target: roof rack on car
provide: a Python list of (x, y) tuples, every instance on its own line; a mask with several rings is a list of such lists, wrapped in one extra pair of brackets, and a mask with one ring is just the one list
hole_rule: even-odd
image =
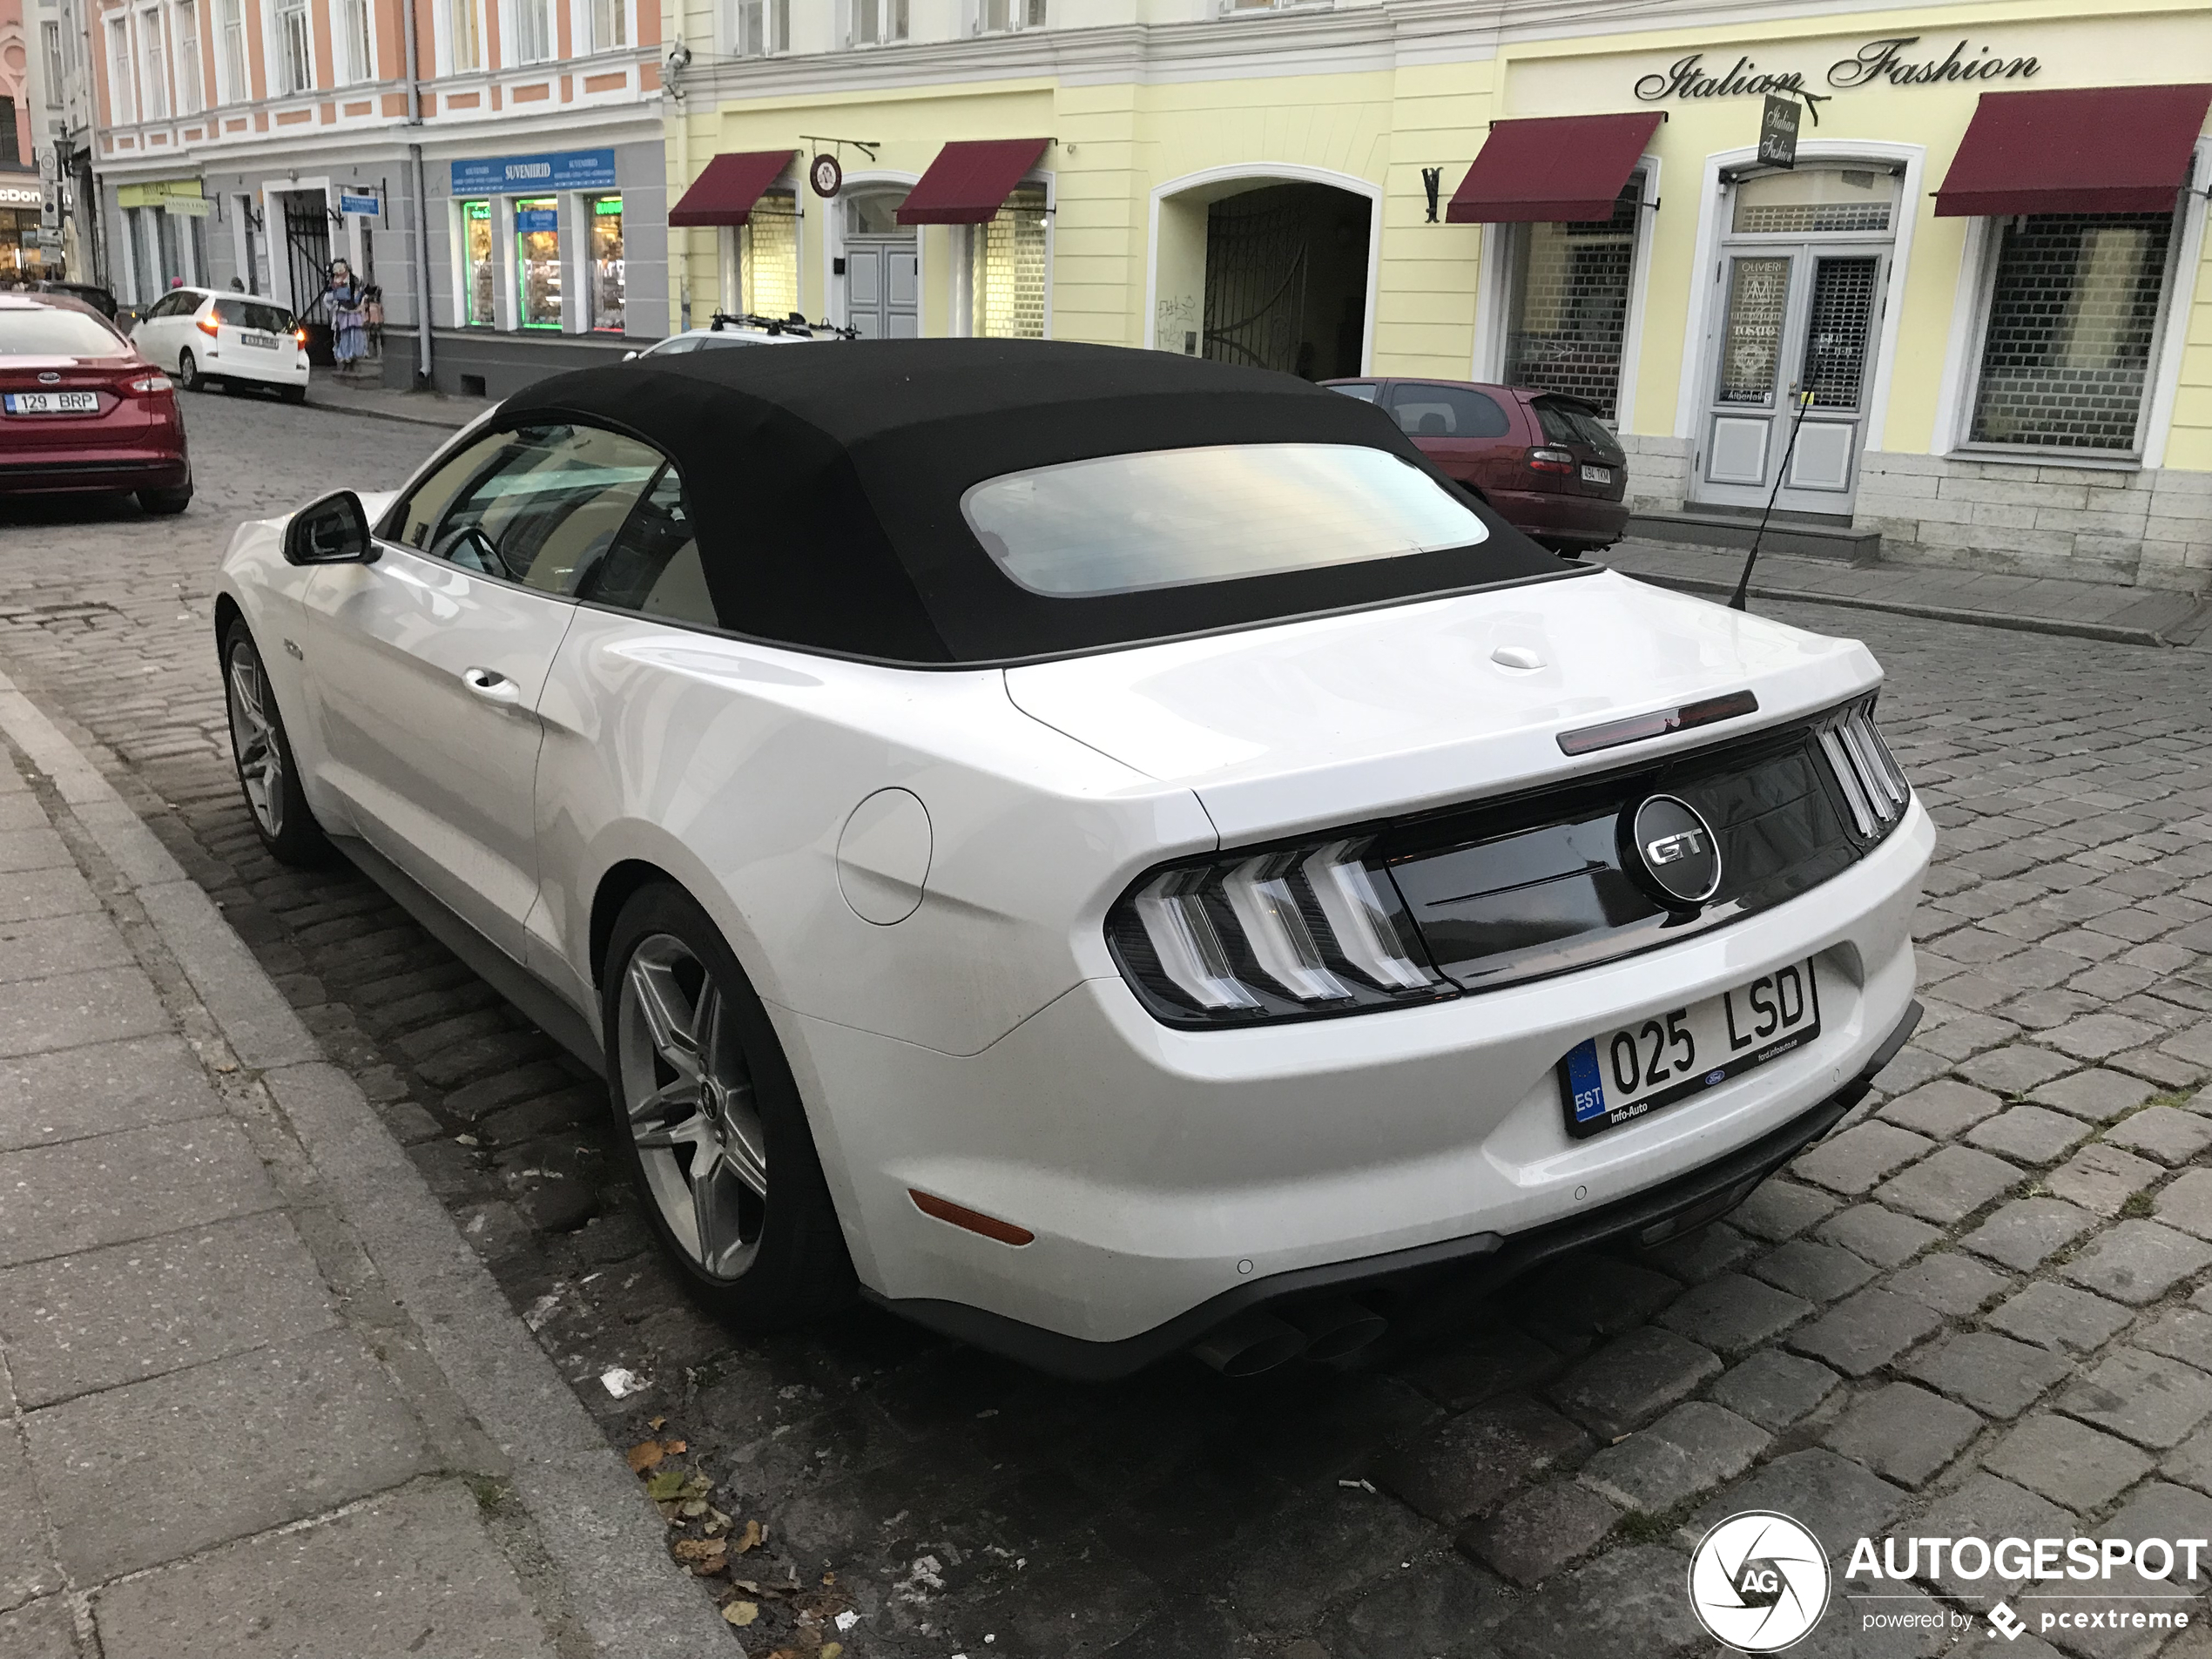
[(755, 314), (728, 314), (717, 312), (711, 317), (710, 330), (719, 333), (725, 326), (752, 327), (775, 336), (788, 334), (812, 336), (826, 333), (840, 338), (851, 339), (859, 337), (857, 329), (833, 326), (826, 320), (810, 324), (801, 313), (793, 312), (782, 318), (774, 318)]

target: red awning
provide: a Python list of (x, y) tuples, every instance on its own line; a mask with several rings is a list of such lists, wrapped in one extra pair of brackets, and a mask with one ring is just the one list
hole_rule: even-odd
[(788, 149), (766, 152), (724, 153), (714, 156), (667, 216), (671, 227), (745, 225), (761, 195), (789, 165), (797, 152)]
[(994, 218), (1009, 193), (1042, 156), (1049, 138), (981, 141), (947, 142), (897, 212), (898, 222), (907, 225), (985, 223)]
[(1453, 223), (1591, 221), (1611, 219), (1619, 195), (1664, 112), (1500, 120), (1493, 124), (1483, 147), (1451, 200), (1445, 219)]
[(2212, 103), (2212, 84), (2166, 85), (1984, 92), (1939, 193), (1935, 212), (1940, 216), (2006, 216), (2017, 214), (2130, 212), (2171, 212), (2188, 179), (2192, 150)]

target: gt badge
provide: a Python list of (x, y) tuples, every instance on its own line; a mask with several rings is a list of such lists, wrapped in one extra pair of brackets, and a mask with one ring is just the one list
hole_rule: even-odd
[(1635, 811), (1631, 826), (1631, 848), (1641, 873), (1663, 900), (1679, 907), (1696, 907), (1711, 898), (1722, 881), (1722, 861), (1716, 840), (1710, 825), (1696, 809), (1676, 796), (1655, 795), (1647, 798)]

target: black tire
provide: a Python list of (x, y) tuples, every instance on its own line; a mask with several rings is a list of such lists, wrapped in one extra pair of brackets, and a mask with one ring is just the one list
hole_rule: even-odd
[(307, 388), (299, 385), (286, 385), (278, 388), (280, 396), (284, 401), (293, 404), (301, 404), (307, 401)]
[[(249, 816), (262, 843), (277, 860), (298, 867), (327, 862), (331, 848), (301, 790), (298, 768), (260, 651), (243, 618), (233, 620), (223, 637), (220, 658), (235, 768)], [(237, 677), (243, 672), (250, 675), (255, 701), (266, 729), (241, 715), (240, 698), (247, 695)], [(263, 752), (273, 756), (276, 765), (273, 779), (265, 767), (253, 778), (254, 764)]]
[[(602, 973), (602, 1009), (614, 1137), (648, 1222), (695, 1299), (713, 1315), (748, 1332), (764, 1332), (821, 1318), (847, 1305), (854, 1293), (854, 1274), (802, 1103), (774, 1029), (749, 981), (712, 921), (691, 896), (672, 884), (656, 883), (631, 896), (614, 923)], [(711, 1028), (691, 1052), (705, 1055), (699, 1071), (718, 1077), (721, 1106), (678, 1101), (633, 1122), (630, 1106), (649, 1076), (654, 1088), (670, 1087), (678, 1072), (655, 1056), (667, 1050), (651, 1039), (631, 982), (634, 969), (659, 979), (690, 1000), (691, 1024)], [(696, 1249), (693, 1240), (705, 1235), (695, 1172), (704, 1168), (717, 1189), (748, 1201), (710, 1204), (732, 1220), (727, 1252)], [(641, 1148), (640, 1135), (709, 1123), (716, 1136)], [(726, 1149), (738, 1149), (748, 1136), (760, 1143), (741, 1149), (761, 1174), (760, 1190), (745, 1185)], [(670, 1206), (690, 1217), (689, 1239), (671, 1224)]]
[(208, 383), (206, 378), (199, 370), (195, 355), (188, 347), (180, 351), (179, 359), (178, 379), (183, 388), (189, 392), (199, 393), (206, 391)]
[(192, 483), (188, 482), (184, 485), (172, 489), (146, 489), (137, 492), (137, 498), (142, 509), (149, 515), (164, 516), (180, 514), (187, 509), (193, 497), (194, 490)]

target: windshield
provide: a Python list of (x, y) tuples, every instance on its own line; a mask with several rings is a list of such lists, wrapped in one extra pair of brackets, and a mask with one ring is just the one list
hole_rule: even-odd
[(87, 313), (60, 307), (42, 307), (0, 310), (0, 355), (101, 357), (129, 355), (132, 347), (104, 323)]
[(1056, 597), (1119, 594), (1355, 563), (1481, 543), (1489, 533), (1482, 520), (1426, 473), (1385, 450), (1342, 444), (1283, 443), (1219, 446), (1113, 455), (1010, 474), (973, 487), (963, 497), (961, 509), (981, 545), (1008, 577), (1031, 592)]
[(219, 322), (243, 328), (279, 334), (292, 333), (293, 323), (290, 314), (279, 307), (242, 299), (224, 297), (216, 299), (212, 312)]

